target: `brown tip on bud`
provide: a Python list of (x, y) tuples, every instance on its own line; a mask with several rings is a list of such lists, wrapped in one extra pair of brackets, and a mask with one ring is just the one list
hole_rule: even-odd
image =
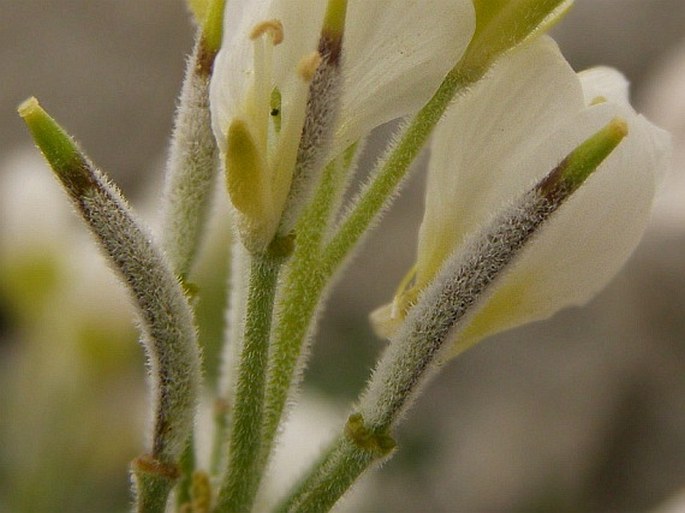
[(323, 57), (323, 58), (329, 65), (338, 66), (340, 63), (342, 51), (342, 34), (333, 35), (323, 32), (319, 42), (318, 51)]
[(280, 44), (284, 38), (284, 31), (283, 26), (280, 20), (275, 19), (271, 20), (266, 20), (261, 22), (254, 26), (250, 34), (250, 38), (254, 40), (266, 34), (268, 34), (271, 38), (274, 46)]
[(563, 161), (538, 184), (537, 189), (539, 193), (553, 201), (562, 201), (580, 187), (584, 182), (614, 150), (627, 135), (629, 131), (628, 123), (624, 119), (617, 117), (611, 120), (606, 126), (581, 143), (578, 147), (565, 157)]
[(199, 42), (199, 46), (196, 51), (195, 58), (195, 72), (198, 77), (210, 77), (213, 71), (214, 62), (218, 51), (211, 48), (204, 38)]
[(297, 69), (298, 74), (302, 77), (305, 82), (310, 82), (313, 78), (315, 73), (322, 61), (322, 55), (317, 51), (315, 51), (302, 58), (298, 64)]
[(342, 47), (343, 33), (344, 35), (348, 0), (328, 0), (328, 4), (325, 17), (319, 44), (319, 51), (326, 61), (330, 64), (336, 66), (339, 64)]
[(83, 196), (86, 192), (96, 186), (91, 167), (83, 154), (74, 141), (64, 130), (40, 105), (36, 97), (30, 97), (19, 105), (18, 112), (26, 124), (35, 143), (50, 165), (58, 179), (62, 182), (72, 196), (76, 198)]

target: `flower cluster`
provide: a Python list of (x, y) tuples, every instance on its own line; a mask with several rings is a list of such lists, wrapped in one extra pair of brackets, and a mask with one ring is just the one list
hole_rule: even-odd
[[(153, 386), (151, 449), (132, 462), (138, 512), (166, 512), (170, 492), (176, 489), (177, 511), (254, 512), (279, 429), (301, 382), (317, 320), (333, 282), (362, 239), (394, 199), (415, 158), (430, 145), (425, 213), (418, 237), (417, 261), (400, 285), (393, 300), (370, 316), (378, 334), (392, 339), (338, 438), (277, 511), (328, 511), (365, 470), (389, 457), (396, 447), (392, 431), (439, 365), (490, 334), (551, 315), (565, 306), (583, 304), (609, 282), (639, 242), (659, 180), (668, 166), (670, 139), (630, 107), (626, 80), (616, 71), (602, 67), (575, 74), (546, 32), (570, 8), (571, 0), (264, 0), (189, 0), (200, 30), (189, 63), (172, 141), (163, 204), (163, 226), (159, 244), (111, 182), (33, 98), (18, 108), (40, 149), (136, 303)], [(202, 340), (197, 340), (197, 312), (190, 296), (199, 293), (191, 281), (218, 169), (227, 189), (235, 238), (223, 367), (215, 395), (217, 402), (210, 469), (196, 469), (194, 423), (202, 386)], [(405, 123), (356, 195), (348, 193), (365, 140), (377, 126), (400, 117)]]
[[(463, 327), (453, 349), (454, 355), (489, 334), (550, 315), (565, 306), (584, 303), (606, 285), (634, 249), (646, 224), (656, 186), (667, 165), (669, 137), (633, 111), (628, 100), (627, 82), (618, 72), (603, 67), (575, 74), (550, 38), (539, 35), (569, 7), (569, 2), (483, 1), (433, 1), (428, 10), (421, 2), (401, 2), (391, 8), (381, 1), (349, 1), (345, 27), (337, 26), (341, 56), (339, 86), (322, 92), (326, 105), (313, 123), (322, 126), (332, 123), (327, 138), (304, 141), (324, 148), (318, 166), (333, 159), (385, 121), (416, 113), (437, 89), (447, 72), (461, 61), (466, 69), (477, 69), (496, 61), (485, 77), (456, 98), (435, 131), (431, 147), (425, 217), (420, 230), (417, 262), (403, 281), (392, 303), (375, 311), (371, 318), (379, 335), (390, 337), (448, 258), (471, 236), (482, 231), (490, 219), (553, 169), (572, 150), (616, 116), (627, 121), (629, 135), (585, 187), (537, 235), (477, 307), (478, 313)], [(302, 128), (307, 116), (306, 67), (320, 64), (311, 57), (326, 30), (324, 2), (313, 6), (276, 0), (269, 2), (233, 2), (227, 9), (225, 32), (230, 35), (218, 57), (212, 85), (213, 127), (225, 161), (229, 190), (240, 219), (253, 227), (243, 238), (249, 248), (258, 237), (262, 250), (275, 234), (296, 169), (297, 146), (308, 134)], [(247, 145), (258, 163), (252, 168), (234, 155)], [(539, 23), (526, 27), (520, 20), (536, 16)], [(266, 204), (271, 212), (254, 212)], [(322, 119), (336, 110), (335, 120)], [(232, 178), (240, 172), (251, 176)]]

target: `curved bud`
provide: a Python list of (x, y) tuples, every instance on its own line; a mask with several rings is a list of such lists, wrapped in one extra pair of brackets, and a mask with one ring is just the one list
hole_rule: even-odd
[(40, 106), (34, 97), (19, 106), (19, 113), (26, 123), (35, 141), (83, 219), (135, 300), (142, 332), (141, 342), (146, 352), (153, 389), (153, 407), (152, 446), (149, 454), (134, 460), (133, 468), (138, 488), (138, 504), (163, 504), (177, 474), (177, 463), (191, 433), (200, 385), (200, 354), (190, 305), (164, 254), (157, 246), (145, 227), (141, 225), (121, 194), (81, 151), (73, 140)]

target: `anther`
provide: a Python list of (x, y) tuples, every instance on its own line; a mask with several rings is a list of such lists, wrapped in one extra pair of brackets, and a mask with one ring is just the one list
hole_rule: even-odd
[(315, 51), (310, 54), (303, 57), (298, 64), (297, 69), (298, 74), (307, 82), (311, 81), (316, 71), (322, 60), (321, 54), (317, 51)]
[(282, 23), (276, 19), (271, 20), (266, 20), (261, 22), (254, 26), (250, 34), (250, 39), (255, 40), (263, 35), (267, 34), (271, 37), (273, 45), (275, 46), (281, 43), (284, 37), (284, 31)]

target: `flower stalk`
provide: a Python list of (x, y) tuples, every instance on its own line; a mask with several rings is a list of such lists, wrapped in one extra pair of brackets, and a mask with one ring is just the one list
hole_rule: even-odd
[(219, 494), (216, 509), (217, 513), (248, 512), (256, 495), (260, 480), (260, 458), (262, 439), (260, 435), (263, 423), (264, 395), (274, 297), (279, 273), (283, 261), (291, 250), (291, 240), (276, 239), (265, 253), (251, 256), (244, 328), (232, 416), (231, 437), (229, 448), (229, 463)]
[(418, 156), (436, 125), (456, 95), (480, 79), (487, 69), (465, 69), (459, 64), (449, 72), (432, 98), (416, 115), (401, 133), (397, 143), (389, 149), (386, 156), (373, 173), (369, 183), (359, 196), (324, 250), (322, 257), (322, 266), (329, 278), (335, 273), (346, 257), (359, 242), (363, 234), (373, 226), (383, 211), (388, 208), (406, 177), (411, 165)]
[(272, 346), (269, 364), (264, 427), (264, 445), (262, 449), (262, 466), (266, 465), (290, 394), (297, 383), (292, 383), (293, 365), (302, 364), (302, 354), (308, 354), (307, 342), (311, 340), (314, 328), (312, 322), (326, 283), (326, 278), (319, 266), (319, 258), (323, 239), (330, 222), (337, 193), (342, 183), (340, 175), (348, 171), (352, 156), (348, 154), (347, 162), (332, 162), (327, 167), (311, 206), (304, 213), (296, 228), (297, 240), (291, 260), (287, 266), (281, 290), (282, 294), (277, 306), (278, 323), (274, 327)]

